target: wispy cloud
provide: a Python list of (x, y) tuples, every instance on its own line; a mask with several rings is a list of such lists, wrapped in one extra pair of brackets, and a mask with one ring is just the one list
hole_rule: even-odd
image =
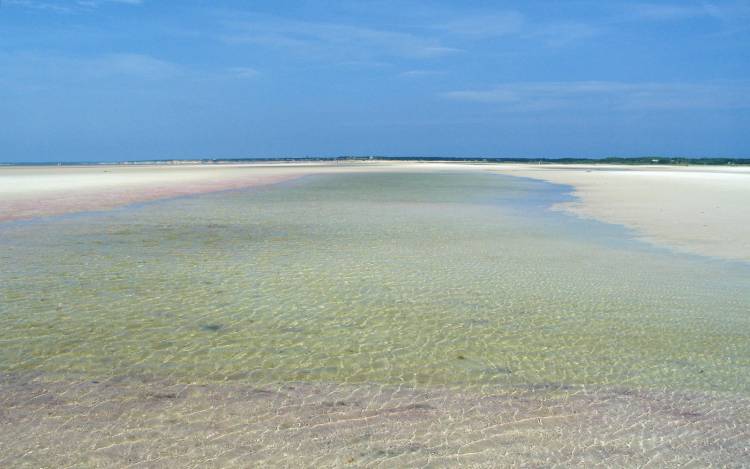
[(447, 72), (443, 70), (421, 70), (411, 70), (405, 71), (400, 73), (399, 76), (407, 78), (416, 78), (434, 76), (445, 75)]
[(223, 40), (228, 43), (247, 43), (284, 49), (311, 57), (334, 57), (340, 60), (368, 61), (375, 57), (385, 57), (390, 56), (421, 59), (437, 57), (457, 52), (456, 48), (446, 46), (436, 39), (405, 32), (371, 28), (346, 24), (300, 21), (281, 18), (262, 17), (251, 20), (230, 23), (232, 32), (224, 35)]
[(253, 68), (249, 67), (232, 67), (228, 69), (228, 73), (235, 78), (239, 78), (244, 79), (253, 78), (257, 77), (260, 73), (259, 71)]
[(64, 87), (84, 85), (94, 82), (113, 82), (125, 80), (131, 83), (135, 81), (146, 82), (157, 82), (172, 79), (184, 78), (192, 73), (181, 65), (145, 54), (125, 53), (107, 54), (89, 57), (74, 57), (35, 53), (17, 53), (13, 54), (0, 54), (0, 69), (13, 70), (12, 82), (8, 85), (24, 86), (38, 83), (48, 87)]
[(482, 103), (495, 104), (500, 110), (515, 111), (543, 111), (572, 109), (633, 110), (722, 109), (750, 107), (750, 84), (697, 84), (675, 83), (633, 83), (602, 81), (578, 81), (574, 82), (510, 83), (483, 90), (462, 90), (443, 93), (443, 97), (454, 100)]
[(94, 7), (106, 4), (108, 3), (132, 5), (142, 5), (144, 2), (144, 0), (77, 0), (77, 4), (85, 6), (94, 6)]
[(29, 9), (62, 13), (68, 13), (93, 9), (106, 4), (142, 5), (145, 0), (58, 0), (54, 1), (38, 0), (1, 0), (0, 6), (13, 7), (19, 7)]
[(514, 11), (502, 11), (476, 15), (471, 15), (460, 17), (454, 17), (446, 21), (436, 23), (433, 28), (450, 34), (474, 37), (506, 36), (521, 33), (525, 24), (525, 18), (521, 13)]
[(601, 34), (604, 30), (603, 26), (561, 19), (557, 19), (541, 21), (528, 17), (518, 11), (491, 11), (480, 15), (458, 16), (446, 22), (436, 21), (433, 27), (448, 37), (464, 40), (476, 41), (501, 37), (515, 38), (540, 43), (545, 46), (556, 47), (566, 46)]
[(746, 21), (750, 16), (750, 5), (746, 2), (694, 2), (687, 1), (678, 3), (641, 3), (629, 4), (626, 8), (627, 16), (634, 20), (645, 21), (673, 21), (704, 18), (708, 18), (724, 22)]
[(71, 89), (81, 87), (95, 89), (102, 86), (121, 86), (126, 85), (135, 89), (148, 86), (161, 86), (165, 84), (211, 82), (221, 83), (230, 80), (246, 80), (255, 78), (261, 74), (257, 69), (246, 66), (229, 67), (217, 69), (206, 69), (182, 64), (145, 54), (133, 53), (118, 53), (84, 57), (61, 56), (52, 54), (30, 53), (0, 53), (0, 70), (12, 71), (0, 75), (0, 85), (15, 89)]
[(542, 41), (547, 45), (553, 47), (562, 47), (576, 42), (585, 40), (601, 34), (603, 30), (601, 26), (596, 26), (584, 23), (574, 22), (559, 22), (541, 25), (530, 30), (524, 34), (524, 38), (529, 39), (538, 39)]
[(3, 7), (16, 7), (36, 10), (45, 11), (50, 11), (60, 13), (70, 12), (73, 5), (65, 3), (58, 3), (35, 0), (4, 0), (0, 5)]
[(100, 58), (89, 61), (86, 65), (88, 69), (88, 73), (94, 76), (128, 76), (156, 80), (174, 77), (182, 73), (181, 67), (175, 63), (159, 59), (149, 55), (128, 53), (123, 54), (110, 54)]
[(716, 17), (721, 14), (719, 8), (714, 5), (708, 4), (699, 4), (697, 5), (688, 3), (676, 4), (654, 3), (642, 3), (630, 5), (629, 11), (634, 18), (644, 20), (678, 20), (706, 16)]

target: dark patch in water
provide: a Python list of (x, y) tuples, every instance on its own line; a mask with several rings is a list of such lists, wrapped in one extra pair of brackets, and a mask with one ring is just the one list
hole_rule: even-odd
[(408, 405), (403, 408), (406, 410), (435, 410), (435, 407), (431, 405), (424, 403), (414, 403)]
[(201, 330), (213, 332), (216, 332), (222, 329), (223, 325), (219, 324), (206, 324), (200, 326)]
[(510, 368), (502, 367), (494, 367), (492, 368), (487, 368), (483, 371), (489, 374), (511, 374), (513, 373), (511, 369)]
[(148, 398), (159, 399), (175, 399), (178, 397), (176, 393), (168, 392), (150, 392), (146, 394)]
[(334, 373), (338, 371), (338, 368), (334, 366), (327, 366), (323, 367), (308, 369), (303, 369), (297, 370), (299, 374), (308, 375), (315, 375), (329, 373)]
[(344, 401), (340, 400), (338, 401), (326, 401), (322, 402), (322, 405), (326, 407), (346, 407), (350, 405), (350, 404)]
[(407, 415), (416, 413), (416, 415), (420, 415), (425, 412), (429, 412), (437, 410), (434, 406), (426, 403), (421, 403), (413, 403), (401, 406), (383, 409), (381, 412), (383, 414), (405, 414)]
[(467, 325), (474, 326), (486, 326), (490, 324), (490, 321), (487, 319), (482, 319), (472, 318), (474, 319), (470, 319), (465, 322)]
[(532, 391), (546, 391), (550, 390), (557, 391), (566, 391), (575, 390), (575, 387), (573, 386), (561, 383), (538, 383), (534, 384), (530, 384), (521, 386)]
[(689, 420), (695, 420), (699, 419), (703, 417), (703, 413), (689, 411), (686, 411), (682, 412), (678, 412), (676, 415), (684, 419)]
[(253, 398), (267, 398), (272, 397), (283, 396), (285, 395), (273, 390), (264, 389), (260, 388), (252, 388), (247, 390), (246, 397)]
[[(391, 458), (406, 454), (413, 453), (425, 450), (426, 446), (416, 443), (412, 443), (394, 448), (378, 448), (370, 452), (369, 456), (381, 459)], [(361, 452), (361, 456), (368, 456), (367, 454)]]

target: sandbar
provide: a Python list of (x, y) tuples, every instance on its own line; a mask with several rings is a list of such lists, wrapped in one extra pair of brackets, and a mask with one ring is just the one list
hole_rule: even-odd
[(489, 164), (460, 162), (386, 161), (373, 160), (357, 162), (309, 162), (208, 165), (192, 164), (164, 165), (0, 166), (0, 222), (83, 211), (105, 210), (133, 203), (178, 196), (269, 185), (312, 174), (330, 174), (343, 172), (392, 171), (486, 171), (541, 180), (570, 186), (576, 200), (553, 207), (583, 217), (621, 225), (632, 230), (635, 237), (654, 244), (687, 253), (750, 262), (750, 167), (686, 166), (636, 166), (592, 164), (584, 165)]
[(684, 167), (592, 165), (507, 165), (494, 168), (506, 174), (535, 178), (555, 183), (573, 186), (576, 201), (561, 204), (557, 207), (580, 216), (622, 225), (632, 229), (637, 237), (645, 241), (683, 252), (733, 260), (750, 261), (750, 167), (688, 166)]

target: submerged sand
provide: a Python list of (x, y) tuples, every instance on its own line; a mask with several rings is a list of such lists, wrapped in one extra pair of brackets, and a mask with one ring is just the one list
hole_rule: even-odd
[(0, 376), (0, 466), (31, 467), (250, 467), (457, 467), (551, 467), (646, 467), (742, 467), (750, 458), (750, 400), (708, 393), (608, 388), (574, 388), (555, 385), (511, 388), (485, 388), (482, 393), (442, 389), (417, 389), (396, 386), (293, 383), (262, 387), (234, 384), (195, 385), (132, 379), (104, 381), (48, 382), (41, 376)]

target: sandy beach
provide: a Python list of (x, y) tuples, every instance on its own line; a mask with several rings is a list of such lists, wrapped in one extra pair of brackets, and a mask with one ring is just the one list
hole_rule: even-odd
[(573, 186), (578, 200), (560, 205), (559, 208), (580, 216), (623, 225), (633, 230), (640, 239), (684, 252), (750, 262), (750, 211), (747, 206), (750, 199), (750, 167), (660, 167), (656, 166), (636, 167), (606, 165), (517, 165), (497, 167), (502, 173), (540, 179), (555, 183)]
[(371, 171), (409, 171), (432, 170), (489, 171), (515, 176), (526, 177), (572, 186), (577, 200), (555, 207), (579, 216), (627, 226), (639, 239), (684, 252), (734, 260), (750, 261), (750, 211), (746, 208), (750, 197), (750, 167), (678, 167), (593, 165), (484, 164), (374, 161), (342, 164), (328, 162), (304, 163), (210, 165), (112, 165), (60, 167), (0, 167), (0, 221), (27, 219), (35, 217), (82, 211), (105, 210), (132, 203), (186, 195), (259, 186), (282, 182), (306, 175)]

